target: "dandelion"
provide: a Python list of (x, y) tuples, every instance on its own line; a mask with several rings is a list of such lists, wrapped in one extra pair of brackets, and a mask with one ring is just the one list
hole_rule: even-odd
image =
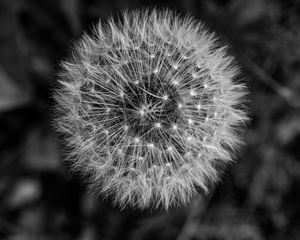
[(190, 17), (182, 17), (169, 10), (125, 11), (118, 20), (111, 18), (105, 25), (100, 21), (92, 35), (85, 34), (75, 47), (71, 58), (67, 61), (63, 62), (59, 80), (59, 86), (55, 94), (57, 115), (55, 124), (69, 148), (69, 157), (75, 169), (79, 169), (88, 178), (93, 190), (103, 196), (111, 198), (115, 204), (122, 208), (127, 206), (141, 208), (164, 206), (166, 210), (171, 206), (187, 203), (201, 188), (203, 192), (208, 192), (210, 186), (219, 179), (219, 167), (231, 162), (233, 150), (242, 142), (236, 131), (248, 119), (242, 106), (245, 93), (245, 86), (237, 81), (239, 71), (232, 56), (228, 55), (226, 47), (219, 45), (215, 36), (204, 27), (202, 23)]

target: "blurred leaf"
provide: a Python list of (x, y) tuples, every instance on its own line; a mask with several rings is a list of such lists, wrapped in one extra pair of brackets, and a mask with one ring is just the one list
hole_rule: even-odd
[(29, 102), (30, 100), (30, 95), (28, 91), (17, 84), (4, 70), (0, 65), (0, 112), (1, 112), (15, 108), (25, 104)]
[(24, 179), (20, 178), (11, 190), (11, 194), (9, 195), (7, 200), (8, 202), (9, 207), (14, 208), (18, 208), (24, 206), (24, 205), (32, 203), (38, 199), (41, 195), (41, 186), (38, 181), (31, 179)]
[(29, 135), (26, 143), (24, 147), (25, 153), (24, 161), (25, 167), (33, 171), (57, 171), (61, 167), (61, 163), (59, 160), (58, 148), (53, 138), (50, 134), (42, 133), (36, 129)]
[(298, 114), (292, 114), (286, 118), (283, 119), (277, 127), (277, 132), (276, 130), (277, 136), (282, 145), (286, 145), (289, 143), (291, 143), (295, 137), (296, 136), (300, 134), (300, 115)]
[(231, 10), (235, 12), (236, 16), (235, 16), (237, 19), (236, 24), (240, 26), (250, 24), (261, 19), (262, 17), (266, 16), (268, 9), (264, 0), (233, 0), (231, 4)]
[(69, 24), (72, 30), (74, 36), (78, 36), (80, 34), (82, 27), (81, 28), (81, 23), (79, 15), (79, 0), (61, 0), (60, 2), (62, 9), (63, 10), (65, 14)]

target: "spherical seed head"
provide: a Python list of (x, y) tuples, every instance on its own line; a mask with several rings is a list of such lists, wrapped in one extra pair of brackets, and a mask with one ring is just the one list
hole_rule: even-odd
[(218, 166), (222, 166), (231, 161), (232, 151), (241, 143), (236, 131), (247, 118), (242, 106), (245, 93), (245, 86), (237, 82), (238, 69), (234, 62), (234, 58), (228, 55), (225, 47), (218, 44), (214, 34), (207, 31), (202, 23), (190, 17), (183, 18), (171, 11), (145, 11), (123, 12), (121, 20), (110, 19), (107, 25), (98, 24), (94, 36), (84, 35), (81, 41), (75, 46), (73, 57), (63, 63), (59, 81), (60, 85), (55, 95), (57, 112), (56, 125), (69, 147), (71, 159), (75, 168), (80, 169), (88, 176), (93, 189), (102, 195), (111, 197), (115, 203), (122, 207), (128, 206), (141, 208), (162, 206), (167, 208), (173, 205), (187, 203), (200, 188), (207, 192), (210, 185), (218, 180)]

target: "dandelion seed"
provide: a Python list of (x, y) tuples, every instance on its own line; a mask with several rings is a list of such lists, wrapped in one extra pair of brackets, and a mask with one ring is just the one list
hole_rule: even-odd
[(196, 92), (192, 90), (191, 92), (190, 90), (190, 96), (196, 96)]
[(176, 71), (179, 67), (179, 66), (175, 64), (174, 66), (173, 64), (173, 67)]
[(173, 85), (178, 85), (179, 83), (179, 82), (175, 80), (171, 83), (173, 83)]
[(142, 116), (146, 115), (145, 114), (145, 110), (144, 109), (140, 109), (142, 110), (139, 110), (139, 114)]
[(166, 100), (164, 101), (168, 100), (169, 96), (168, 98), (168, 95), (164, 95), (162, 98), (164, 99), (162, 100)]
[(154, 144), (152, 143), (150, 143), (146, 145), (150, 148), (154, 148)]
[[(233, 154), (233, 150), (242, 142), (236, 132), (247, 119), (244, 107), (245, 86), (235, 81), (238, 77), (239, 70), (225, 48), (217, 43), (213, 33), (209, 32), (202, 23), (188, 17), (184, 18), (170, 11), (144, 10), (123, 13), (121, 22), (110, 18), (105, 26), (100, 22), (96, 28), (96, 37), (85, 34), (75, 47), (71, 58), (63, 63), (57, 90), (55, 94), (57, 115), (55, 125), (69, 147), (70, 157), (74, 163), (74, 168), (78, 169), (88, 178), (93, 190), (99, 194), (111, 197), (115, 204), (123, 208), (127, 206), (141, 208), (163, 206), (166, 210), (171, 206), (185, 204), (201, 189), (205, 190), (219, 179), (219, 166), (225, 165)], [(91, 135), (91, 128), (82, 126), (94, 126)]]
[(191, 151), (187, 151), (189, 152), (186, 152), (185, 156), (187, 157), (191, 156)]

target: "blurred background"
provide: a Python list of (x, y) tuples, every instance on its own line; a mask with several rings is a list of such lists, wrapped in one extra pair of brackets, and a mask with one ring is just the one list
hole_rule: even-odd
[[(300, 240), (300, 73), (300, 1), (296, 0), (159, 0), (155, 1), (137, 0), (9, 0), (0, 0), (0, 239), (19, 240), (95, 240), (150, 240), (154, 239), (203, 240), (261, 240), (265, 239), (280, 240)], [(105, 17), (125, 9), (132, 9), (147, 6), (169, 7), (190, 14), (203, 21), (229, 44), (243, 68), (243, 78), (249, 88), (249, 107), (252, 119), (248, 125), (248, 130), (243, 133), (246, 144), (238, 154), (237, 163), (227, 168), (222, 180), (208, 197), (200, 196), (189, 205), (169, 212), (159, 211), (155, 212), (125, 211), (121, 212), (89, 194), (80, 176), (70, 172), (68, 167), (62, 160), (61, 149), (51, 126), (53, 101), (51, 97), (60, 62), (69, 54), (71, 44), (85, 31), (89, 32), (100, 17)]]

